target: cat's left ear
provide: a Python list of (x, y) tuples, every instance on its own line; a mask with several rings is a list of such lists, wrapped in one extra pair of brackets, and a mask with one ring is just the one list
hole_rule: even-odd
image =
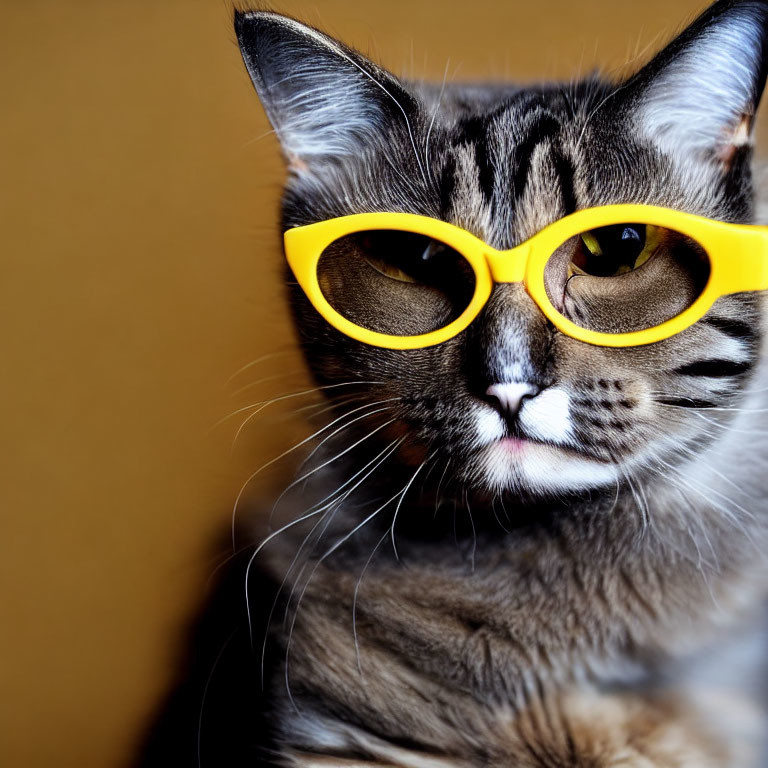
[(714, 159), (728, 169), (737, 151), (751, 144), (754, 118), (765, 84), (768, 65), (768, 2), (756, 0), (719, 0), (620, 89), (619, 102), (632, 123), (666, 153), (677, 156)]
[(403, 125), (411, 132), (409, 117), (415, 110), (415, 101), (396, 78), (355, 51), (317, 30), (286, 16), (266, 11), (237, 12), (234, 19), (236, 34), (246, 67), (278, 137), (289, 165), (293, 170), (302, 171), (328, 159), (357, 156), (373, 144), (385, 142), (389, 130)]

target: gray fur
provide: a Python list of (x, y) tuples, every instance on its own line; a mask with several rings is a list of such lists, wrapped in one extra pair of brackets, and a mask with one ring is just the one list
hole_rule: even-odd
[[(481, 315), (463, 334), (437, 347), (401, 352), (364, 346), (329, 328), (294, 285), (290, 297), (307, 361), (321, 386), (360, 381), (376, 383), (328, 391), (341, 402), (352, 393), (371, 403), (397, 398), (349, 428), (325, 455), (328, 461), (359, 439), (359, 446), (312, 477), (288, 519), (296, 520), (335, 487), (334, 504), (271, 541), (265, 568), (285, 585), (272, 628), (268, 670), (280, 764), (435, 766), (697, 766), (746, 768), (759, 765), (765, 722), (754, 692), (733, 674), (706, 681), (696, 661), (748, 635), (762, 637), (761, 605), (766, 593), (765, 372), (763, 296), (737, 295), (720, 300), (702, 322), (665, 341), (645, 347), (618, 350), (586, 345), (555, 332), (520, 285), (498, 285)], [(729, 138), (758, 100), (765, 76), (766, 2), (720, 2), (637, 75), (624, 83), (588, 82), (530, 88), (403, 84), (349, 49), (291, 20), (269, 13), (238, 14), (236, 23), (247, 66), (284, 145), (291, 172), (283, 203), (284, 228), (363, 211), (403, 211), (443, 218), (472, 232), (496, 248), (510, 248), (574, 209), (619, 202), (652, 203), (738, 223), (754, 220), (749, 145)], [(698, 131), (693, 149), (668, 138), (688, 129), (671, 110), (661, 131), (658, 99), (695, 66), (697, 77), (730, 96), (705, 112), (711, 147)], [(486, 394), (490, 385), (509, 383), (531, 385), (513, 423)], [(733, 74), (696, 64), (720, 32), (723, 43), (741, 46)], [(538, 440), (525, 461), (500, 457), (497, 441), (509, 433)], [(393, 299), (375, 312), (394, 326), (408, 309)], [(327, 121), (338, 98), (338, 124)], [(568, 426), (547, 423), (555, 412)]]

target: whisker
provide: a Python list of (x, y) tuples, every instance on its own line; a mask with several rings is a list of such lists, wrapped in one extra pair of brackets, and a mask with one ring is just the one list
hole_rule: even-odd
[[(249, 476), (241, 488), (235, 500), (232, 515), (232, 525), (233, 549), (235, 544), (236, 513), (241, 499), (245, 491), (255, 477), (265, 469), (274, 464), (285, 456), (308, 442), (326, 429), (323, 428), (273, 459), (261, 466)], [(316, 471), (350, 450), (361, 442), (395, 421), (397, 419), (392, 419), (371, 432), (362, 439), (320, 467), (312, 471)], [(343, 427), (335, 431), (337, 432), (355, 422), (388, 409), (382, 408), (362, 415)]]
[(436, 512), (438, 507), (441, 500), (440, 491), (441, 493), (442, 484), (446, 476), (449, 466), (452, 458), (448, 457), (442, 474), (438, 483), (435, 496), (436, 497), (435, 506)]
[(475, 573), (475, 559), (477, 544), (477, 539), (475, 526), (468, 499), (465, 492), (464, 502), (468, 513), (473, 535), (473, 544), (471, 552), (471, 563), (472, 573)]
[(338, 541), (322, 556), (317, 560), (299, 595), (288, 634), (288, 638), (286, 646), (284, 669), (284, 675), (287, 695), (298, 714), (300, 714), (290, 691), (289, 672), (289, 663), (290, 649), (292, 642), (293, 633), (302, 600), (311, 581), (320, 564), (329, 556), (341, 546), (353, 535), (373, 519), (392, 501), (399, 495), (397, 494), (382, 505), (376, 511), (367, 517), (347, 534)]
[(290, 691), (289, 676), (289, 658), (294, 628), (303, 597), (314, 575), (321, 563), (337, 550), (356, 533), (370, 522), (391, 503), (400, 497), (401, 502), (403, 495), (408, 489), (426, 462), (426, 459), (417, 470), (404, 488), (386, 501), (328, 549), (316, 562), (312, 571), (306, 581), (298, 598), (290, 628), (286, 645), (285, 662), (285, 680), (286, 688), (289, 698), (293, 701)]
[[(391, 449), (391, 452), (395, 452), (406, 438), (402, 436), (400, 439), (392, 442), (379, 453), (360, 470), (359, 470), (324, 498), (312, 506), (310, 509), (323, 504), (340, 491), (355, 480), (363, 472), (385, 453)], [(274, 505), (270, 514), (270, 522), (280, 501), (288, 491), (302, 480), (297, 480), (288, 485), (278, 497)]]
[[(264, 635), (262, 643), (261, 662), (261, 678), (262, 690), (264, 687), (265, 679), (266, 649), (273, 617), (280, 597), (291, 572), (295, 566), (303, 549), (310, 540), (317, 529), (323, 522), (327, 522), (317, 540), (323, 535), (333, 515), (330, 504), (323, 509), (329, 514), (323, 514), (303, 539), (293, 559), (289, 565), (285, 573), (271, 606), (266, 622)], [(297, 577), (300, 578), (304, 567), (303, 565)]]
[(250, 611), (249, 588), (249, 576), (252, 565), (261, 550), (272, 540), (277, 536), (294, 526), (320, 513), (321, 509), (303, 515), (291, 521), (266, 537), (255, 549), (248, 562), (245, 574), (245, 597), (249, 630), (252, 645), (252, 623)]
[[(304, 458), (299, 466), (297, 471), (300, 471), (304, 468), (317, 452), (333, 435), (330, 435), (325, 438)], [(378, 401), (366, 403), (365, 405), (352, 411), (347, 412), (347, 416), (366, 407), (372, 407), (402, 400), (402, 397), (393, 397)], [(385, 406), (371, 413), (378, 413), (393, 409)], [(354, 421), (349, 423), (346, 427), (359, 420), (358, 418)]]
[(344, 382), (336, 384), (317, 387), (287, 394), (239, 408), (216, 422), (211, 429), (215, 429), (230, 418), (238, 414), (256, 407), (260, 411), (272, 404), (293, 398), (346, 386), (387, 384), (386, 382), (368, 381), (356, 381), (354, 382)]
[(505, 506), (504, 501), (503, 495), (499, 495), (499, 502), (501, 506), (502, 510), (507, 521), (511, 526), (512, 524), (511, 519), (508, 511)]
[[(388, 447), (392, 448), (362, 479), (346, 492), (332, 500), (322, 508), (328, 510), (333, 507), (338, 508), (359, 486), (379, 468), (399, 446), (405, 438), (401, 438), (399, 441), (395, 441)], [(267, 622), (267, 630), (268, 630), (279, 598), (290, 574), (294, 567), (302, 550), (324, 518), (324, 516), (312, 529), (304, 539), (286, 572), (271, 608)], [(293, 597), (295, 586), (299, 583), (303, 569), (302, 568), (297, 577), (286, 604), (289, 606)], [(266, 635), (262, 650), (262, 682), (263, 680), (265, 654), (266, 648)], [(318, 537), (317, 544), (324, 534), (325, 528)], [(364, 469), (370, 466), (372, 462), (369, 462)]]
[[(696, 538), (690, 528), (690, 521), (686, 517), (685, 522), (687, 531), (697, 551), (698, 562), (698, 566), (712, 597), (714, 598), (710, 585), (703, 570), (704, 565), (711, 570), (716, 570), (720, 568), (717, 554), (707, 532), (705, 527), (700, 524), (698, 527), (699, 534), (702, 535), (711, 554), (714, 559), (714, 564), (704, 558)], [(695, 505), (686, 494), (680, 485), (673, 483), (675, 490), (681, 498), (685, 507), (691, 508)]]
[(396, 559), (399, 560), (395, 539), (395, 524), (400, 508), (409, 489), (422, 469), (435, 454), (433, 451), (420, 465), (399, 495), (399, 499), (395, 510), (390, 528), (392, 545)]
[(380, 537), (367, 559), (356, 583), (353, 595), (352, 614), (352, 627), (356, 658), (359, 674), (363, 677), (359, 648), (359, 644), (356, 623), (356, 607), (359, 591), (365, 574), (374, 556), (381, 545), (386, 539), (389, 531), (385, 531), (383, 535)]
[[(350, 446), (318, 466), (310, 470), (300, 477), (293, 481), (289, 487), (293, 487), (306, 480), (311, 476), (348, 453), (356, 447), (386, 427), (397, 421), (397, 418), (393, 418), (388, 421), (380, 425), (368, 433)], [(382, 412), (388, 409), (381, 409)]]
[(221, 561), (216, 563), (206, 581), (205, 586), (205, 591), (208, 592), (217, 573), (235, 558), (242, 553), (250, 549), (253, 545), (250, 543), (233, 551), (228, 551), (225, 557)]
[[(675, 485), (680, 485), (695, 493), (717, 512), (724, 516), (730, 523), (734, 527), (759, 551), (751, 535), (745, 528), (743, 524), (733, 512), (733, 511), (713, 502), (701, 489), (697, 488), (688, 481), (683, 475), (678, 472), (673, 470), (675, 477), (670, 477), (667, 479)], [(726, 497), (720, 497), (728, 501)]]
[(496, 501), (500, 498), (500, 494), (496, 493), (491, 502), (491, 509), (495, 519), (504, 532), (508, 534), (512, 531), (504, 525), (499, 516), (496, 507)]
[[(289, 449), (289, 452), (305, 444), (340, 421), (351, 415), (367, 408), (393, 401), (400, 398), (388, 398), (388, 399), (377, 401), (372, 403), (368, 403), (353, 409), (338, 417), (327, 425), (318, 430), (312, 435), (296, 445), (293, 449)], [(233, 448), (239, 436), (242, 432), (248, 421), (255, 415), (251, 414), (241, 425), (236, 434), (233, 441)], [(338, 433), (338, 430), (330, 434), (329, 438)], [(345, 425), (344, 428), (349, 425)]]
[(642, 532), (644, 536), (648, 528), (649, 520), (648, 508), (642, 497), (638, 493), (632, 481), (630, 474), (622, 469), (620, 465), (616, 464), (616, 466), (620, 474), (624, 477), (628, 484), (638, 510), (641, 515), (643, 526)]
[(340, 398), (330, 402), (323, 400), (297, 409), (292, 413), (297, 414), (303, 413), (315, 409), (320, 409), (311, 414), (312, 418), (319, 416), (338, 407), (348, 405), (354, 402), (367, 401), (367, 396), (363, 395)]
[[(334, 508), (334, 513), (352, 493), (368, 477), (394, 452), (400, 443), (391, 451), (352, 488), (347, 491), (339, 497), (328, 502), (324, 508)], [(305, 563), (298, 575), (295, 581), (288, 598), (286, 612), (284, 619), (287, 622), (288, 608), (291, 603), (294, 594), (307, 563)], [(319, 543), (327, 527), (327, 525), (318, 537), (316, 544)], [(310, 575), (310, 579), (319, 564), (318, 562)]]
[(754, 521), (754, 515), (736, 502), (708, 485), (703, 491), (694, 484), (692, 478), (684, 476), (679, 470), (657, 456), (657, 461), (665, 466), (672, 476), (668, 479), (674, 483), (674, 477), (686, 487), (701, 497), (708, 504), (725, 516), (748, 538), (753, 545), (757, 547), (751, 536), (733, 511), (714, 502), (710, 496), (714, 495), (733, 507), (740, 512), (748, 519)]
[(305, 374), (304, 370), (283, 372), (260, 378), (236, 389), (231, 392), (230, 396), (234, 398), (246, 390), (268, 382)]
[(764, 430), (746, 430), (734, 427), (729, 424), (722, 424), (706, 417), (704, 414), (697, 411), (693, 411), (694, 414), (711, 425), (729, 433), (731, 432), (735, 434), (744, 434), (754, 436), (762, 436), (768, 434), (768, 431)]
[[(698, 532), (703, 538), (715, 561), (714, 563), (705, 559), (697, 538), (691, 528), (691, 521), (690, 516), (684, 513), (678, 516), (678, 520), (684, 528), (696, 551), (695, 565), (701, 576), (704, 584), (708, 591), (713, 604), (718, 608), (719, 604), (706, 569), (711, 573), (719, 569), (718, 558), (704, 525), (699, 524), (697, 528)], [(672, 479), (668, 469), (661, 469), (657, 465), (653, 468), (665, 482), (671, 482), (673, 488), (682, 500), (685, 509), (690, 509), (694, 507), (694, 503), (688, 497), (681, 486)], [(694, 563), (692, 555), (687, 550), (682, 550), (674, 545), (674, 537), (664, 537), (664, 545), (670, 547), (679, 555), (689, 562)]]
[(277, 357), (294, 355), (297, 353), (292, 349), (286, 350), (269, 353), (261, 356), (243, 366), (230, 376), (224, 384), (228, 385), (243, 372), (258, 364)]
[(233, 629), (220, 649), (215, 659), (208, 676), (202, 694), (198, 718), (197, 739), (197, 760), (198, 768), (202, 767), (202, 753), (201, 749), (202, 743), (202, 729), (204, 709), (210, 685), (213, 679), (215, 672), (222, 657), (225, 651), (236, 634), (237, 629)]

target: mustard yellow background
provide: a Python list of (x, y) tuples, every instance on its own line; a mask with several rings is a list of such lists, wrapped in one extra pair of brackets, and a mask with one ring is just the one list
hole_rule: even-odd
[[(0, 470), (0, 579), (0, 765), (30, 768), (124, 766), (174, 670), (185, 628), (222, 553), (217, 540), (227, 528), (234, 500), (248, 473), (308, 433), (293, 409), (312, 402), (302, 397), (273, 408), (273, 415), (247, 425), (234, 450), (230, 450), (241, 416), (213, 425), (239, 406), (301, 388), (303, 379), (283, 304), (276, 215), (282, 172), (277, 146), (242, 65), (231, 27), (232, 5), (223, 0), (7, 0), (0, 4), (0, 432), (2, 443)], [(568, 78), (599, 64), (610, 70), (646, 52), (703, 6), (698, 0), (537, 0), (386, 2), (309, 1), (272, 3), (359, 47), (400, 75), (439, 78)], [(270, 496), (292, 463), (252, 483), (255, 495)], [(269, 356), (228, 381), (244, 364)]]

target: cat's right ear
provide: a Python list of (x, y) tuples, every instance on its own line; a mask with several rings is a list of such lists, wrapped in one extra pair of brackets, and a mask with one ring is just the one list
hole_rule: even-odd
[(311, 169), (313, 163), (329, 158), (359, 154), (367, 144), (383, 138), (394, 120), (410, 129), (408, 115), (415, 108), (412, 98), (394, 77), (351, 49), (318, 31), (293, 19), (271, 12), (237, 12), (235, 16), (235, 28), (243, 59), (262, 103), (280, 141), (289, 164), (295, 170)]
[(768, 67), (768, 0), (717, 0), (686, 29), (644, 67), (616, 91), (617, 104), (637, 127), (664, 152), (683, 159), (692, 157), (713, 159), (726, 169), (738, 151), (750, 147), (754, 118), (765, 84)]

